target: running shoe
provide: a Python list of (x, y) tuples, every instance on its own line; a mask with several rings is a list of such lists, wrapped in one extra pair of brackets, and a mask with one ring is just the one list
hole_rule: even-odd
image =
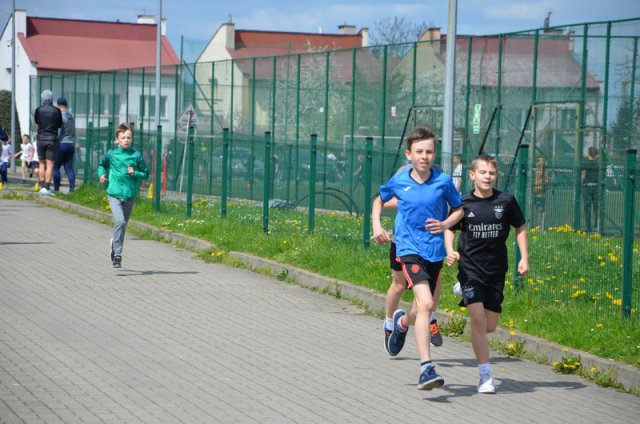
[(406, 312), (400, 309), (399, 309), (394, 312), (393, 319), (393, 329), (387, 343), (387, 350), (391, 356), (396, 356), (402, 349), (404, 345), (407, 332), (409, 331), (405, 330), (403, 333), (398, 322), (400, 318), (406, 314)]
[(443, 340), (442, 336), (439, 331), (438, 326), (437, 320), (433, 320), (430, 324), (429, 329), (431, 334), (430, 341), (432, 345), (437, 347), (442, 346), (443, 342)]
[(417, 388), (420, 390), (431, 390), (434, 388), (441, 387), (444, 383), (444, 378), (435, 372), (435, 366), (428, 366), (425, 370), (421, 372)]
[(391, 355), (391, 352), (389, 351), (388, 344), (389, 339), (392, 333), (392, 331), (387, 329), (385, 325), (385, 322), (383, 322), (383, 330), (385, 334), (385, 338), (384, 343), (386, 352)]
[(113, 268), (121, 268), (122, 257), (119, 255), (115, 255), (112, 264)]
[(462, 291), (460, 282), (456, 282), (456, 283), (453, 287), (453, 292), (454, 296), (458, 297), (462, 297)]
[(494, 385), (491, 372), (481, 373), (478, 388), (478, 393), (487, 394), (496, 394), (496, 389)]

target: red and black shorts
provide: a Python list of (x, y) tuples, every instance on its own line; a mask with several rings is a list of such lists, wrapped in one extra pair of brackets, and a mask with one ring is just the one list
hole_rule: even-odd
[(390, 268), (394, 271), (402, 271), (402, 266), (396, 255), (396, 243), (393, 241), (390, 242), (389, 258), (390, 264)]
[(428, 282), (432, 296), (433, 294), (434, 296), (441, 269), (444, 261), (430, 262), (417, 255), (405, 255), (407, 256), (398, 257), (397, 259), (401, 265), (407, 284), (407, 288), (411, 289), (413, 285)]

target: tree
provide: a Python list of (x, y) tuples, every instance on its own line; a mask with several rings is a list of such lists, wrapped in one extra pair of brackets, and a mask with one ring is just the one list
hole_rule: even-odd
[(418, 24), (408, 21), (405, 16), (400, 17), (396, 16), (392, 17), (387, 17), (380, 21), (375, 22), (370, 33), (370, 40), (372, 45), (392, 44), (415, 41), (421, 36), (428, 27), (424, 21)]
[[(0, 90), (0, 124), (6, 131), (8, 135), (11, 128), (11, 92), (6, 90)], [(20, 139), (20, 135), (22, 134), (18, 118), (17, 111), (16, 112), (16, 136), (12, 137), (18, 143)]]

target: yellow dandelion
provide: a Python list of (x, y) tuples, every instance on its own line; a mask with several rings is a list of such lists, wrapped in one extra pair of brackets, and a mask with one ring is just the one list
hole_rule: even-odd
[(604, 326), (605, 325), (601, 323), (597, 323), (596, 326), (598, 328), (603, 328)]
[(562, 350), (563, 352), (567, 352), (570, 350), (567, 348), (563, 348)]
[(559, 364), (559, 362), (557, 361), (553, 361), (553, 367), (557, 367)]
[(509, 343), (507, 346), (507, 348), (511, 350), (515, 349), (515, 344), (513, 343)]
[(591, 373), (595, 373), (597, 370), (597, 368), (595, 367), (591, 367), (590, 370)]
[(515, 336), (516, 334), (516, 332), (515, 331), (511, 331), (510, 334), (511, 336)]

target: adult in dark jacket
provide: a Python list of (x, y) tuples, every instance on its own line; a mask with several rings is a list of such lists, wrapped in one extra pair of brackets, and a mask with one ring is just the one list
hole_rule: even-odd
[(54, 166), (53, 173), (54, 191), (59, 191), (61, 183), (61, 167), (63, 167), (69, 181), (69, 192), (74, 191), (75, 185), (74, 159), (75, 149), (75, 124), (74, 117), (68, 107), (68, 102), (66, 98), (60, 97), (57, 101), (57, 108), (62, 112), (63, 124), (59, 136), (58, 154), (55, 161)]
[(50, 190), (53, 174), (53, 170), (58, 148), (58, 131), (62, 126), (63, 123), (61, 111), (53, 105), (53, 92), (50, 90), (44, 90), (41, 94), (42, 105), (35, 110), (34, 115), (34, 120), (38, 127), (37, 134), (37, 150), (40, 161), (39, 166), (40, 194), (48, 195), (53, 194)]

